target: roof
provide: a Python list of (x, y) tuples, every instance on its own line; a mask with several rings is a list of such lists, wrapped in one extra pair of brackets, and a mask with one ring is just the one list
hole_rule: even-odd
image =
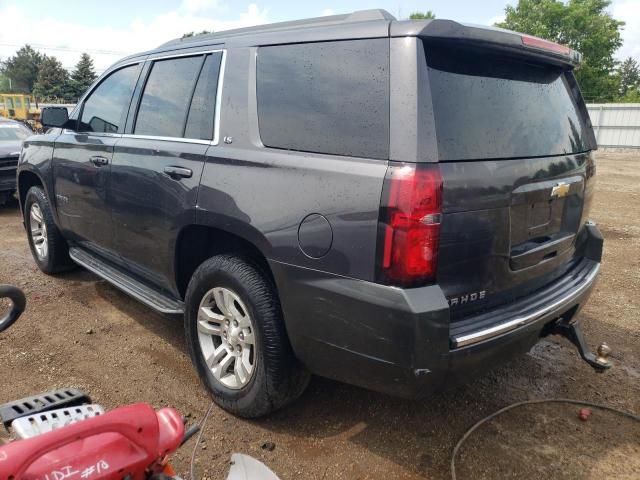
[[(399, 21), (385, 9), (355, 11), (349, 14), (336, 15), (276, 23), (199, 35), (172, 40), (151, 51), (143, 52), (121, 59), (114, 67), (133, 60), (154, 59), (168, 52), (195, 53), (204, 48), (219, 48), (252, 47), (281, 44), (391, 37), (406, 37), (410, 36), (476, 44), (519, 54), (562, 65), (575, 66), (580, 60), (580, 54), (571, 50), (568, 54), (561, 54), (544, 47), (523, 45), (523, 35), (516, 32), (490, 27), (466, 24), (444, 19), (424, 20), (407, 20)], [(553, 44), (540, 39), (539, 43)]]
[(290, 31), (317, 27), (342, 26), (350, 25), (365, 22), (383, 22), (388, 23), (397, 19), (385, 9), (373, 9), (371, 10), (362, 10), (347, 14), (325, 16), (299, 20), (289, 21), (229, 30), (207, 34), (193, 35), (195, 36), (171, 40), (158, 48), (169, 47), (179, 47), (181, 48), (204, 42), (210, 43), (217, 40), (225, 40), (233, 37), (278, 32), (284, 33)]

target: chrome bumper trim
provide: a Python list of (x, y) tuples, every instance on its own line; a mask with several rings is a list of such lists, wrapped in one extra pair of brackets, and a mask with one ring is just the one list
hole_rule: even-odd
[(595, 268), (590, 272), (579, 287), (565, 296), (544, 307), (524, 316), (520, 316), (501, 324), (467, 334), (454, 337), (452, 341), (454, 348), (458, 348), (471, 345), (532, 323), (541, 317), (566, 304), (571, 302), (581, 295), (593, 285), (600, 269), (600, 264), (597, 264)]

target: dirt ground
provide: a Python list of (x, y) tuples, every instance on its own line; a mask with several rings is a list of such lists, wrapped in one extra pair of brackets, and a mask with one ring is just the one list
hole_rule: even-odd
[[(387, 479), (448, 478), (451, 449), (468, 427), (493, 411), (519, 400), (562, 397), (598, 402), (629, 411), (640, 413), (640, 151), (633, 153), (597, 153), (597, 194), (591, 213), (606, 238), (602, 274), (594, 294), (580, 316), (592, 347), (605, 340), (613, 348), (614, 369), (604, 374), (593, 373), (564, 339), (543, 340), (529, 353), (468, 385), (415, 402), (403, 401), (315, 377), (300, 401), (267, 419), (258, 421), (239, 420), (214, 406), (197, 453), (195, 478), (225, 479), (231, 452), (244, 452), (261, 459), (283, 479)], [(187, 357), (180, 319), (160, 316), (82, 269), (56, 278), (43, 275), (32, 261), (16, 204), (0, 209), (0, 283), (14, 283), (26, 290), (29, 307), (20, 321), (0, 336), (0, 403), (63, 386), (75, 386), (91, 394), (94, 400), (108, 408), (143, 400), (157, 406), (172, 406), (200, 421), (210, 402)], [(577, 406), (545, 405), (516, 409), (484, 425), (466, 441), (458, 461), (458, 479), (531, 478), (640, 478), (640, 425), (628, 419), (597, 410), (587, 423), (577, 419)], [(187, 478), (193, 440), (175, 458), (176, 469)], [(262, 449), (264, 442), (274, 442), (275, 450)]]

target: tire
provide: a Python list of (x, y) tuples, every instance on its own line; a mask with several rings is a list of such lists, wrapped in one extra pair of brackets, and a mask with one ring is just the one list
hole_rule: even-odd
[[(240, 417), (253, 418), (264, 416), (288, 404), (300, 396), (308, 384), (310, 376), (293, 354), (286, 332), (279, 301), (274, 285), (268, 276), (258, 267), (237, 256), (231, 255), (219, 255), (211, 258), (198, 267), (189, 284), (186, 295), (185, 326), (186, 337), (192, 360), (202, 381), (209, 390), (215, 402), (224, 409)], [(202, 307), (208, 313), (208, 322), (199, 322)], [(205, 356), (211, 360), (220, 357), (219, 363), (213, 368), (208, 365)], [(234, 319), (226, 326), (227, 320), (236, 318), (240, 319), (238, 324)], [(232, 351), (235, 357), (227, 362)], [(253, 361), (252, 370), (246, 367)], [(226, 303), (229, 307), (219, 308)]]
[[(50, 204), (44, 191), (41, 187), (34, 186), (29, 189), (25, 198), (24, 213), (24, 220), (31, 252), (36, 263), (42, 272), (49, 274), (53, 274), (72, 269), (75, 265), (69, 257), (67, 244), (54, 221)], [(33, 233), (39, 230), (44, 233), (44, 243), (45, 249), (42, 248), (42, 237)], [(40, 214), (33, 216), (32, 209)], [(37, 225), (36, 217), (41, 220)]]

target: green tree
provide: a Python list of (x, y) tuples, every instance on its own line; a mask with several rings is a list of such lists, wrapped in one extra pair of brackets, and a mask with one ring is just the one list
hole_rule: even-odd
[(11, 90), (10, 85), (12, 88), (12, 83), (7, 75), (5, 75), (1, 70), (0, 72), (0, 92), (7, 92)]
[(81, 57), (70, 77), (69, 84), (69, 94), (70, 98), (77, 101), (94, 81), (97, 76), (95, 72), (93, 61), (91, 57), (86, 53), (82, 53)]
[(618, 78), (614, 73), (616, 64), (614, 53), (622, 44), (620, 32), (624, 22), (613, 19), (607, 10), (611, 2), (607, 0), (569, 0), (565, 2), (558, 0), (519, 0), (516, 7), (508, 5), (505, 9), (506, 19), (496, 26), (533, 35), (566, 45), (582, 53), (583, 59), (581, 66), (576, 71), (576, 77), (587, 100), (596, 101), (612, 100), (617, 96)]
[(435, 19), (436, 17), (434, 13), (430, 10), (429, 10), (425, 12), (414, 12), (410, 14), (409, 18), (412, 20), (426, 20)]
[(620, 93), (621, 97), (625, 97), (629, 93), (633, 93), (640, 94), (640, 67), (637, 61), (631, 57), (627, 57), (620, 65), (618, 69), (618, 74), (620, 85)]
[(54, 57), (50, 57), (46, 56), (40, 66), (37, 79), (33, 89), (33, 94), (40, 100), (46, 100), (50, 101), (65, 100), (69, 97), (69, 75), (60, 62)]
[(16, 54), (5, 61), (2, 66), (2, 72), (6, 77), (11, 78), (12, 90), (24, 92), (32, 92), (34, 84), (37, 79), (39, 67), (45, 56), (34, 50), (31, 46), (27, 44), (19, 49)]
[(622, 103), (640, 103), (640, 89), (633, 89), (629, 90), (624, 96), (615, 101), (618, 101)]

